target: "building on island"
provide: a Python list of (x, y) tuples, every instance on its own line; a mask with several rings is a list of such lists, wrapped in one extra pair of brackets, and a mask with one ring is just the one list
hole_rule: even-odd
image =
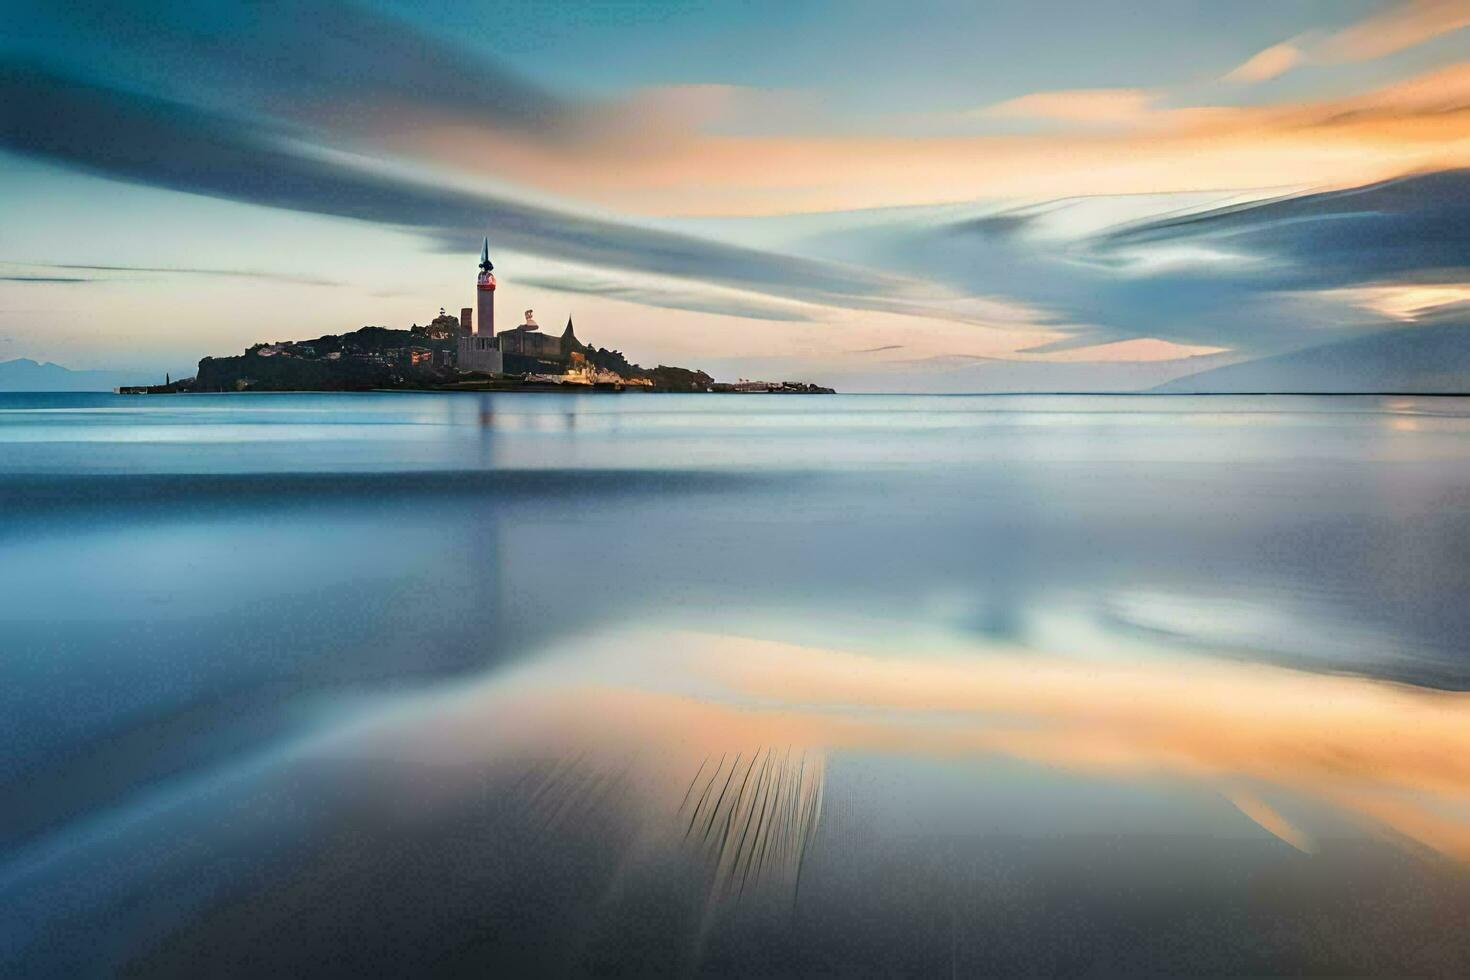
[(499, 336), (500, 348), (503, 353), (516, 354), (548, 360), (567, 361), (572, 353), (586, 351), (585, 346), (576, 338), (572, 321), (569, 316), (565, 329), (560, 337), (540, 332), (539, 326), (535, 321), (532, 309), (525, 312), (525, 322), (513, 329), (504, 332)]

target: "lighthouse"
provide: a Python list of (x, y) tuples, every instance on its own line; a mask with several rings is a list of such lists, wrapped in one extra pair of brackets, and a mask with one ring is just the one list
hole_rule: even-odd
[[(488, 257), (488, 237), (484, 240), (479, 266), (480, 271), (477, 280), (474, 332), (462, 331), (459, 337), (457, 365), (460, 371), (499, 374), (503, 369), (503, 359), (499, 344), (495, 336), (494, 317), (494, 300), (496, 285), (492, 263)], [(467, 308), (462, 316), (462, 323), (470, 317)]]
[(492, 271), (493, 265), (488, 256), (488, 236), (483, 243), (477, 283), (477, 334), (493, 338), (495, 334), (494, 317), (494, 304), (496, 281)]

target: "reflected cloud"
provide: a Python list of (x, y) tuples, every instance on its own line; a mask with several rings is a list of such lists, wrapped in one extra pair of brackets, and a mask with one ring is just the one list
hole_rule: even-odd
[(1470, 862), (1470, 824), (1446, 814), (1470, 801), (1470, 697), (1362, 678), (1319, 675), (1282, 668), (1205, 658), (1152, 663), (1100, 663), (1019, 651), (962, 661), (951, 658), (891, 660), (756, 641), (709, 638), (708, 672), (751, 696), (832, 709), (820, 715), (830, 736), (853, 745), (938, 752), (991, 753), (1125, 778), (1161, 774), (1209, 785), (1245, 780), (1337, 805), (1459, 860)]
[(1295, 825), (1264, 800), (1271, 794), (1329, 806), (1382, 833), (1470, 864), (1470, 696), (1351, 676), (1327, 675), (1207, 656), (1119, 661), (1078, 658), (1020, 648), (980, 647), (965, 655), (882, 657), (761, 639), (687, 632), (632, 633), (599, 637), (544, 660), (517, 677), (464, 691), (369, 740), (375, 751), (445, 761), (480, 757), (491, 745), (577, 759), (551, 786), (606, 787), (607, 771), (633, 781), (647, 832), (668, 842), (693, 842), (715, 870), (716, 892), (738, 895), (751, 880), (769, 877), (795, 884), (805, 848), (820, 823), (826, 758), (835, 751), (877, 752), (945, 758), (1002, 757), (1125, 782), (1166, 778), (1219, 793), (1266, 830), (1301, 851), (1316, 848), (1312, 828)]
[(1315, 853), (1318, 847), (1313, 839), (1294, 825), (1263, 800), (1249, 793), (1237, 791), (1224, 794), (1239, 810), (1264, 829), (1279, 839), (1304, 853)]

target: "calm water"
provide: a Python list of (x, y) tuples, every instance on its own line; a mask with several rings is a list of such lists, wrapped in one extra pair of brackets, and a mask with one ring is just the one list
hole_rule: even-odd
[(569, 972), (760, 974), (1470, 973), (1470, 399), (1424, 398), (388, 395), (0, 396), (0, 975), (230, 975)]

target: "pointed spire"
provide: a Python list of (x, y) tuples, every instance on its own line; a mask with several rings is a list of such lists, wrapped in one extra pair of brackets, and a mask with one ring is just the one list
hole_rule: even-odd
[(491, 271), (493, 267), (488, 255), (488, 235), (484, 240), (479, 268), (484, 271)]
[(569, 315), (563, 336), (571, 337), (574, 336), (574, 332), (572, 319)]

